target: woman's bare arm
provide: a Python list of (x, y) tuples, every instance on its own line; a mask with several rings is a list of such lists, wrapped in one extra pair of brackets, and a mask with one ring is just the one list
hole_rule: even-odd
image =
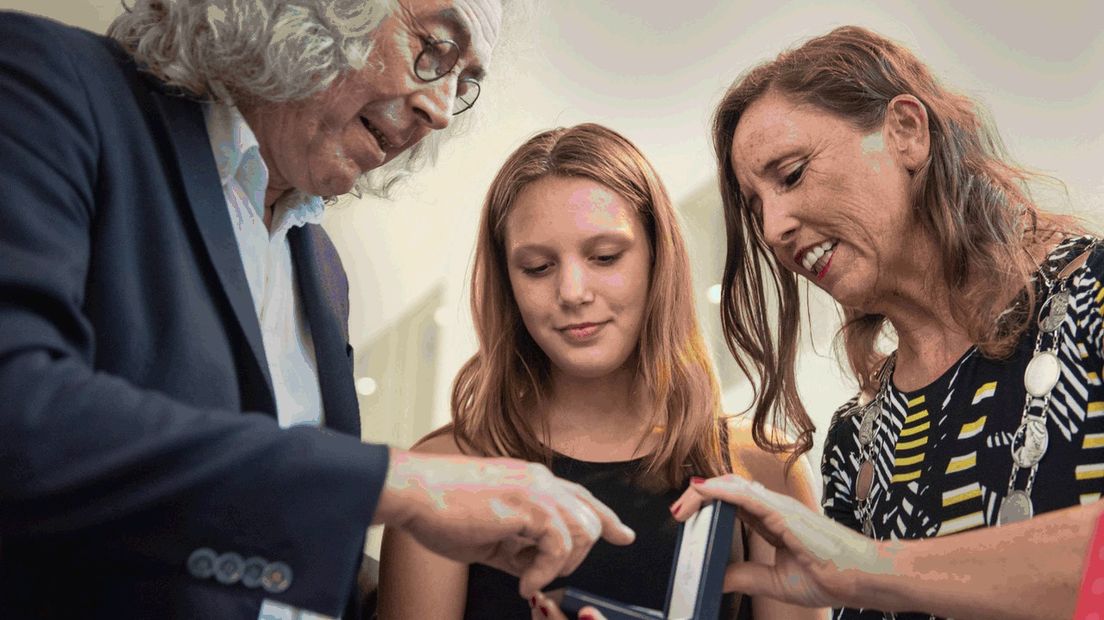
[(693, 492), (683, 496), (687, 505), (677, 516), (687, 518), (704, 499), (720, 499), (738, 505), (741, 518), (790, 561), (770, 566), (756, 562), (731, 565), (726, 576), (726, 587), (804, 605), (865, 608), (889, 611), (920, 611), (947, 617), (1024, 620), (1067, 618), (1073, 614), (1088, 546), (1104, 507), (1102, 502), (1068, 508), (1011, 525), (979, 529), (945, 537), (911, 541), (876, 541), (865, 537), (817, 513), (791, 497), (771, 491), (760, 484), (732, 474), (693, 485)]

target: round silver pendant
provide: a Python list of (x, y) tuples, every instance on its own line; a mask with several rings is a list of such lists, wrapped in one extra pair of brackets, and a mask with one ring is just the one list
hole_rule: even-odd
[(1045, 351), (1036, 354), (1027, 365), (1024, 375), (1024, 384), (1028, 393), (1036, 397), (1045, 397), (1058, 381), (1060, 373), (1060, 363), (1057, 356), (1053, 352)]
[(872, 486), (874, 470), (873, 464), (871, 460), (865, 460), (860, 467), (857, 475), (855, 489), (855, 497), (860, 502), (866, 501), (869, 497)]
[(1069, 303), (1069, 299), (1070, 295), (1068, 291), (1063, 290), (1049, 297), (1044, 303), (1040, 314), (1039, 327), (1042, 331), (1050, 333), (1055, 331), (1060, 327), (1066, 316)]
[(1002, 502), (997, 519), (998, 525), (1006, 525), (1027, 520), (1033, 517), (1033, 508), (1031, 500), (1027, 493), (1021, 490), (1016, 490), (1009, 494)]
[(1029, 416), (1018, 429), (1013, 440), (1013, 446), (1012, 455), (1015, 462), (1020, 468), (1031, 468), (1041, 461), (1048, 448), (1049, 438), (1045, 418)]

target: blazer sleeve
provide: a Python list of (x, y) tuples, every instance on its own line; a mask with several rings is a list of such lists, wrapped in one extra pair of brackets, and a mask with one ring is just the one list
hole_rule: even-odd
[(85, 89), (94, 78), (78, 67), (60, 26), (27, 16), (0, 12), (0, 404), (0, 531), (5, 545), (70, 542), (83, 548), (83, 557), (98, 557), (108, 566), (168, 572), (187, 582), (202, 579), (188, 571), (189, 558), (201, 547), (285, 564), (288, 589), (277, 593), (236, 583), (243, 597), (272, 598), (302, 608), (337, 616), (352, 589), (366, 526), (370, 524), (387, 469), (388, 449), (317, 429), (280, 429), (271, 415), (192, 407), (93, 368), (94, 333), (82, 309), (90, 254), (96, 250), (89, 233), (97, 212), (100, 153), (113, 145), (103, 143)]

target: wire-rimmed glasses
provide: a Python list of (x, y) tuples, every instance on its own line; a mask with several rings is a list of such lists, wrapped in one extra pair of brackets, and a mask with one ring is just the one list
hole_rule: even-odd
[[(426, 82), (432, 82), (448, 75), (460, 59), (460, 48), (455, 42), (445, 39), (423, 38), (423, 49), (415, 59), (414, 68), (416, 77)], [(466, 77), (457, 79), (457, 86), (455, 98), (453, 104), (452, 114), (457, 115), (470, 109), (476, 101), (480, 93), (480, 84), (476, 79)]]

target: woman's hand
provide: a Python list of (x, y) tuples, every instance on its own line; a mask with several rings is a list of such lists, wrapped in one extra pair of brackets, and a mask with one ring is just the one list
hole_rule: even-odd
[(728, 566), (725, 578), (725, 590), (765, 596), (792, 604), (808, 607), (861, 606), (858, 578), (865, 574), (886, 574), (893, 569), (893, 560), (885, 547), (809, 509), (793, 498), (767, 490), (761, 484), (730, 474), (693, 484), (672, 507), (676, 520), (684, 521), (697, 511), (706, 500), (719, 499), (737, 506), (739, 518), (776, 548), (775, 565), (738, 561)]
[[(556, 602), (547, 596), (543, 592), (539, 592), (529, 599), (531, 610), (531, 620), (569, 620), (565, 614), (561, 611)], [(578, 620), (606, 620), (605, 616), (600, 613), (594, 607), (588, 606), (581, 609), (577, 617)]]

